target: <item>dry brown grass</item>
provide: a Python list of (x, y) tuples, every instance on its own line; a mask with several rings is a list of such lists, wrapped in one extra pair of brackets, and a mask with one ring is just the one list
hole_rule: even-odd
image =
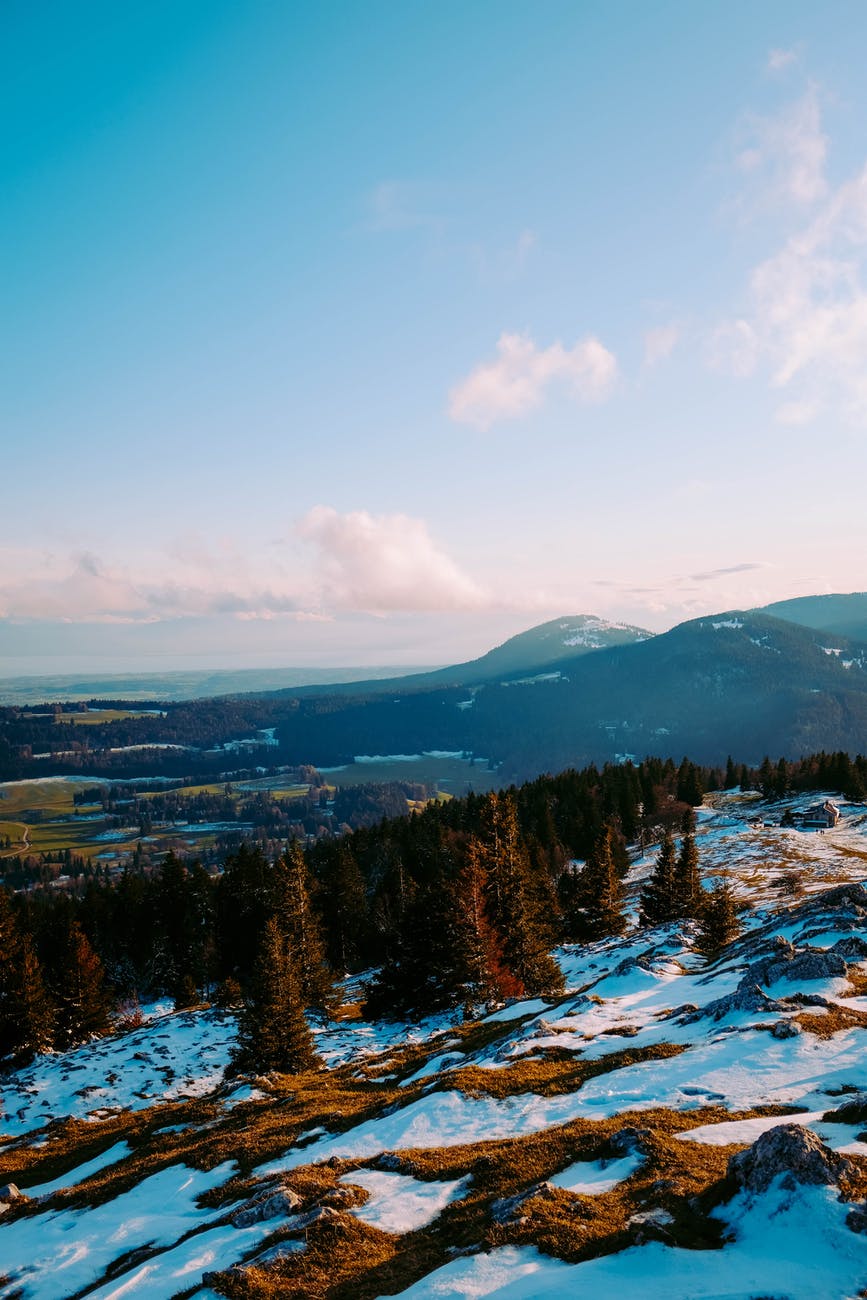
[[(732, 1120), (733, 1114), (715, 1106), (684, 1114), (664, 1109), (622, 1115), (603, 1121), (578, 1120), (528, 1137), (401, 1153), (403, 1170), (421, 1178), (450, 1179), (472, 1176), (467, 1195), (452, 1204), (428, 1228), (399, 1237), (384, 1234), (346, 1215), (310, 1229), (305, 1252), (272, 1269), (224, 1274), (219, 1289), (234, 1300), (271, 1300), (275, 1296), (314, 1300), (367, 1300), (401, 1291), (450, 1259), (455, 1249), (476, 1250), (507, 1244), (534, 1244), (547, 1253), (575, 1262), (622, 1248), (644, 1236), (657, 1234), (684, 1248), (709, 1248), (720, 1244), (719, 1224), (706, 1214), (723, 1184), (728, 1158), (737, 1149), (678, 1141), (675, 1134), (702, 1124)], [(611, 1155), (610, 1136), (627, 1123), (646, 1130), (644, 1163), (630, 1179), (603, 1195), (583, 1198), (558, 1189), (527, 1200), (514, 1224), (494, 1224), (490, 1207), (495, 1200), (522, 1192), (578, 1160), (591, 1160)], [(634, 1213), (651, 1207), (668, 1210), (674, 1222), (664, 1230), (637, 1228), (628, 1221)], [(337, 1179), (359, 1163), (339, 1160), (318, 1174), (320, 1180)], [(288, 1181), (299, 1192), (308, 1170), (294, 1172)], [(761, 1113), (787, 1113), (769, 1107)], [(739, 1119), (758, 1113), (741, 1112)]]
[(818, 1012), (802, 1012), (794, 1018), (804, 1030), (822, 1039), (829, 1039), (839, 1032), (855, 1028), (867, 1028), (867, 1014), (835, 1004)]
[(584, 1061), (568, 1052), (554, 1050), (542, 1057), (522, 1058), (512, 1065), (497, 1069), (490, 1069), (474, 1066), (453, 1070), (446, 1077), (450, 1086), (471, 1095), (486, 1095), (501, 1098), (529, 1092), (544, 1096), (550, 1096), (577, 1091), (586, 1080), (639, 1062), (676, 1056), (688, 1049), (683, 1045), (662, 1043), (608, 1054), (598, 1059)]

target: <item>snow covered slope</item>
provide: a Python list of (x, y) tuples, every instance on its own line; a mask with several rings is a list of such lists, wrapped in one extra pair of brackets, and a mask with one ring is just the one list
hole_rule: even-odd
[[(692, 923), (629, 931), (622, 939), (558, 950), (568, 989), (560, 1000), (513, 1003), (469, 1024), (443, 1016), (414, 1024), (373, 1024), (351, 1016), (315, 1030), (328, 1071), (290, 1078), (226, 1078), (234, 1021), (223, 1011), (157, 1012), (142, 1029), (46, 1059), (5, 1082), (1, 1175), (31, 1198), (9, 1199), (0, 1222), (0, 1297), (349, 1296), (538, 1297), (857, 1297), (867, 1286), (867, 918), (865, 808), (844, 804), (841, 826), (823, 835), (757, 823), (755, 801), (736, 792), (718, 797), (700, 815), (698, 842), (706, 873), (729, 876), (748, 910), (743, 935), (712, 965), (696, 953)], [(635, 896), (652, 863), (652, 853), (634, 863), (629, 882)], [(798, 804), (762, 808), (764, 824)]]

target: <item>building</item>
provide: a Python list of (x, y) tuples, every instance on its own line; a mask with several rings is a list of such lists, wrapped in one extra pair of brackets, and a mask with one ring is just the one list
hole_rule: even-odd
[(841, 813), (839, 807), (830, 800), (826, 800), (822, 803), (815, 805), (805, 811), (801, 820), (802, 828), (815, 828), (826, 829), (836, 827), (840, 820)]

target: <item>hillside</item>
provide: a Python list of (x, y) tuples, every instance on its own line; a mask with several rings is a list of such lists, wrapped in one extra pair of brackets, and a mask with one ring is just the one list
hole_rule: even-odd
[(867, 593), (851, 593), (810, 596), (778, 602), (752, 612), (762, 613), (807, 627), (858, 640), (867, 640)]
[[(347, 982), (339, 1018), (314, 1030), (327, 1069), (299, 1076), (226, 1077), (235, 1031), (233, 1014), (206, 1008), (178, 1013), (156, 1005), (135, 1030), (37, 1060), (4, 1080), (0, 1174), (25, 1194), (5, 1190), (0, 1249), (4, 1294), (34, 1300), (77, 1296), (166, 1300), (172, 1296), (371, 1300), (375, 1296), (537, 1298), (617, 1294), (632, 1300), (786, 1295), (787, 1300), (837, 1300), (862, 1294), (867, 1282), (867, 1092), (867, 893), (862, 884), (867, 835), (864, 806), (844, 804), (841, 825), (821, 836), (754, 823), (756, 811), (775, 822), (807, 801), (793, 798), (769, 807), (736, 792), (712, 797), (699, 815), (698, 847), (705, 873), (728, 878), (744, 907), (742, 936), (711, 963), (696, 952), (694, 922), (637, 929), (634, 903), (653, 856), (635, 859), (628, 876), (632, 923), (624, 937), (555, 950), (567, 987), (558, 998), (511, 1002), (470, 1021), (444, 1014), (411, 1023), (366, 1021), (358, 1015), (358, 983)], [(792, 898), (791, 871), (805, 894)]]
[(538, 772), (633, 755), (690, 753), (703, 762), (721, 763), (729, 753), (741, 753), (758, 762), (764, 753), (797, 755), (821, 749), (859, 749), (867, 724), (867, 645), (758, 614), (730, 612), (681, 624), (665, 634), (568, 658), (550, 659), (519, 681), (491, 679), (472, 688), (390, 692), (387, 698), (375, 696), (302, 698), (278, 734), (287, 752), (297, 760), (329, 765), (348, 761), (357, 753), (412, 753), (427, 750), (469, 751), (501, 763), (504, 780), (520, 779)]

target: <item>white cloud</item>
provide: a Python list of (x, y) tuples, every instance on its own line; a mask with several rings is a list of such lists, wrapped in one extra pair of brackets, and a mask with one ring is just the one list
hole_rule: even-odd
[(453, 420), (486, 430), (499, 420), (520, 418), (539, 406), (553, 383), (564, 383), (578, 401), (595, 401), (603, 399), (611, 390), (617, 371), (616, 358), (594, 336), (588, 336), (567, 349), (559, 341), (541, 350), (527, 334), (502, 334), (498, 342), (496, 359), (479, 365), (461, 382), (449, 394), (448, 413)]
[(647, 330), (644, 335), (644, 361), (646, 366), (652, 366), (670, 357), (680, 338), (680, 329), (676, 324), (672, 323)]
[(399, 514), (375, 516), (363, 511), (342, 514), (322, 504), (309, 511), (279, 547), (269, 547), (266, 556), (243, 552), (224, 541), (210, 549), (198, 537), (186, 537), (167, 554), (139, 556), (125, 565), (108, 565), (90, 553), (74, 556), (23, 550), (0, 552), (0, 572), (17, 575), (0, 581), (0, 620), (94, 623), (144, 623), (219, 616), (242, 621), (288, 618), (300, 623), (329, 620), (338, 612), (386, 613), (482, 609), (494, 604), (485, 593), (432, 538), (424, 521)]
[(738, 170), (750, 180), (753, 192), (743, 209), (791, 204), (808, 205), (820, 200), (827, 192), (825, 172), (828, 140), (822, 129), (818, 88), (812, 82), (799, 99), (787, 105), (776, 115), (765, 117), (750, 115), (743, 123), (744, 142), (735, 159)]
[(322, 600), (326, 607), (350, 608), (372, 612), (456, 610), (478, 608), (488, 602), (485, 594), (432, 539), (423, 520), (400, 514), (374, 516), (362, 510), (341, 515), (331, 507), (320, 505), (313, 508), (298, 525), (298, 534), (317, 549), (317, 568)]
[(775, 73), (782, 71), (796, 63), (800, 57), (795, 49), (774, 48), (769, 52), (767, 60), (767, 71)]

